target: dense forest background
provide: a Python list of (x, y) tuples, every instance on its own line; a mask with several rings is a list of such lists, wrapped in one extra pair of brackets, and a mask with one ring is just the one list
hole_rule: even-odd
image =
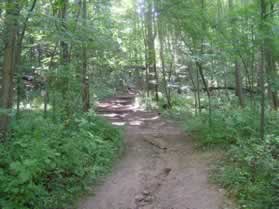
[[(115, 94), (126, 89), (139, 91), (148, 107), (158, 108), (167, 115), (183, 122), (185, 128), (199, 138), (204, 146), (224, 148), (227, 152), (226, 160), (215, 172), (216, 180), (225, 187), (238, 201), (241, 208), (252, 209), (277, 209), (279, 204), (278, 152), (279, 148), (279, 100), (278, 96), (279, 84), (278, 66), (279, 62), (279, 6), (276, 0), (97, 0), (8, 0), (0, 2), (0, 66), (1, 70), (0, 113), (0, 184), (0, 208), (60, 208), (77, 193), (84, 190), (85, 181), (93, 181), (102, 173), (106, 172), (112, 161), (118, 155), (121, 148), (121, 134), (105, 122), (98, 118), (94, 112), (95, 103), (101, 99)], [(93, 159), (94, 165), (90, 164)]]

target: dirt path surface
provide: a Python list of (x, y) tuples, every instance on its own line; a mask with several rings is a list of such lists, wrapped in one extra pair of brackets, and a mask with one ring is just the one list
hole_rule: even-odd
[(191, 137), (187, 136), (175, 123), (166, 120), (159, 117), (158, 113), (147, 112), (136, 107), (134, 100), (134, 95), (120, 97), (115, 97), (101, 103), (98, 106), (99, 113), (110, 120), (114, 125), (125, 126), (125, 137), (126, 149), (123, 157), (114, 168), (112, 174), (106, 178), (105, 184), (98, 186), (95, 190), (95, 196), (85, 198), (80, 205), (78, 209), (223, 209), (224, 197), (223, 191), (208, 183), (209, 162), (212, 158), (211, 154), (204, 154), (194, 149)]

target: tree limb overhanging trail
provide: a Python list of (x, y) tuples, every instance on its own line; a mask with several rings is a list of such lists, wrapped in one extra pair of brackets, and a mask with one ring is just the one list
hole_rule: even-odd
[(143, 111), (135, 108), (133, 95), (116, 97), (106, 100), (98, 105), (99, 113), (108, 119), (113, 125), (124, 125), (126, 149), (123, 157), (114, 168), (112, 174), (106, 179), (105, 183), (94, 190), (95, 196), (90, 196), (82, 200), (79, 205), (79, 209), (156, 209), (183, 209), (187, 208), (192, 209), (218, 209), (223, 207), (225, 200), (223, 191), (208, 183), (208, 167), (211, 160), (216, 160), (217, 156), (212, 153), (202, 153), (194, 150), (192, 139), (184, 133), (182, 129), (172, 122), (159, 117), (158, 113)]

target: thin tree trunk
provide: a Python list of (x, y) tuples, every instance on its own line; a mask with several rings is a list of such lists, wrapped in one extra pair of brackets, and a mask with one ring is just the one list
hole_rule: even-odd
[(148, 39), (147, 34), (147, 12), (145, 12), (144, 19), (143, 23), (142, 24), (143, 35), (144, 41), (144, 53), (145, 69), (145, 90), (147, 94), (147, 97), (151, 96), (150, 95), (149, 74), (148, 57), (148, 48), (147, 37)]
[(208, 106), (209, 120), (209, 124), (211, 127), (212, 123), (212, 110), (211, 99), (211, 95), (210, 91), (208, 87), (208, 85), (203, 72), (203, 67), (201, 63), (197, 63), (198, 67), (198, 70), (202, 80), (204, 86), (207, 94), (208, 100)]
[(147, 64), (149, 73), (148, 77), (150, 78), (151, 76), (153, 91), (154, 89), (156, 101), (160, 100), (159, 99), (158, 92), (158, 76), (156, 66), (156, 61), (155, 40), (156, 34), (154, 31), (153, 23), (154, 21), (152, 10), (153, 10), (153, 2), (152, 0), (148, 0), (147, 3), (147, 10), (145, 14), (145, 20), (147, 28), (147, 47), (148, 53), (147, 60), (148, 60)]
[[(87, 72), (87, 48), (86, 43), (83, 43), (82, 50), (82, 98), (83, 108), (83, 112), (88, 112), (90, 108), (89, 83), (89, 78)], [(82, 16), (83, 18), (83, 26), (86, 27), (87, 23), (87, 0), (83, 0), (82, 4), (83, 12)]]
[(163, 35), (162, 26), (160, 20), (158, 22), (158, 31), (160, 46), (160, 52), (161, 64), (163, 76), (163, 83), (166, 97), (167, 101), (168, 108), (171, 108), (171, 100), (170, 95), (168, 89), (166, 75), (165, 63), (164, 52), (164, 39)]
[[(208, 99), (208, 106), (209, 122), (209, 126), (213, 125), (212, 124), (212, 113), (211, 98), (211, 94), (209, 90), (208, 85), (203, 72), (203, 63), (201, 62), (197, 62), (198, 66), (199, 73), (201, 77), (203, 83), (206, 90), (207, 95)], [(203, 19), (204, 19), (202, 23), (202, 30), (206, 32), (207, 29), (205, 21), (206, 6), (206, 0), (201, 0), (201, 7), (203, 15)], [(201, 43), (201, 55), (205, 54), (204, 53), (204, 38), (202, 38)]]
[(200, 81), (199, 74), (198, 70), (196, 70), (196, 74), (197, 86), (197, 94), (198, 106), (199, 112), (200, 114), (202, 110), (201, 107), (201, 103), (200, 88)]
[(192, 65), (189, 65), (189, 75), (192, 85), (194, 89), (194, 101), (195, 111), (195, 115), (199, 114), (198, 113), (198, 108), (199, 110), (198, 103), (198, 94), (197, 96), (198, 92), (197, 94), (198, 90), (197, 85), (195, 83), (192, 71)]
[[(260, 114), (260, 124), (259, 129), (260, 127), (260, 136), (263, 141), (265, 137), (265, 40), (262, 40), (261, 51), (261, 59), (259, 76), (261, 95), (261, 100), (260, 105), (261, 103)], [(265, 34), (265, 23), (266, 5), (266, 1), (264, 0), (260, 0), (261, 19), (260, 26), (260, 32), (263, 34), (261, 35)]]
[[(46, 76), (45, 83), (45, 87), (44, 104), (44, 116), (46, 117), (47, 115), (49, 99), (50, 98), (49, 95), (49, 84), (50, 80), (48, 76)], [(55, 47), (52, 54), (51, 55), (49, 64), (48, 69), (50, 71), (52, 70), (54, 63), (54, 58), (56, 53), (57, 47), (58, 44), (56, 42)], [(53, 104), (53, 110), (55, 110), (55, 106)], [(54, 96), (55, 98), (55, 93)]]
[[(64, 102), (64, 110), (67, 116), (70, 116), (72, 111), (70, 108), (68, 95), (69, 87), (69, 80), (68, 75), (65, 75), (64, 79), (63, 77), (62, 95)], [(61, 49), (61, 53), (60, 58), (61, 64), (63, 67), (65, 71), (69, 65), (70, 61), (69, 46), (65, 41), (61, 41), (60, 43)], [(69, 0), (64, 0), (61, 6), (60, 13), (61, 28), (62, 32), (66, 33), (67, 29), (66, 21), (67, 17), (67, 10), (69, 2)]]
[(153, 1), (153, 6), (151, 11), (152, 17), (152, 26), (153, 30), (152, 37), (152, 46), (153, 62), (154, 75), (155, 81), (155, 98), (158, 103), (159, 100), (159, 77), (157, 67), (156, 52), (155, 45), (155, 41), (157, 33), (156, 28), (157, 30), (156, 22), (156, 18), (153, 11), (155, 8), (155, 1)]
[(239, 103), (241, 107), (244, 107), (245, 106), (243, 93), (242, 88), (243, 90), (242, 84), (241, 71), (239, 63), (236, 59), (235, 62), (235, 74), (236, 90), (236, 95), (237, 95), (239, 99)]
[[(242, 89), (242, 81), (241, 70), (239, 62), (237, 58), (238, 57), (234, 57), (235, 72), (235, 76), (236, 94), (237, 98), (238, 96), (240, 106), (243, 107), (245, 106), (244, 101), (244, 97)], [(236, 37), (235, 20), (233, 17), (231, 21), (232, 28), (231, 33), (232, 31), (232, 38), (234, 38)], [(234, 9), (234, 4), (233, 0), (229, 0), (229, 9), (232, 10)], [(234, 39), (232, 42), (233, 46), (236, 49), (238, 47)]]

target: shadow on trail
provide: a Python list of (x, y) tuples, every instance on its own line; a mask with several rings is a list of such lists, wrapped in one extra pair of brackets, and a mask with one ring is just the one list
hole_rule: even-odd
[(175, 122), (162, 119), (157, 112), (148, 112), (141, 108), (137, 101), (135, 94), (113, 97), (105, 100), (97, 104), (97, 111), (98, 115), (103, 116), (114, 125), (123, 127), (124, 133), (125, 152), (120, 161), (116, 163), (113, 169), (112, 174), (107, 177), (104, 183), (93, 189), (94, 195), (84, 198), (79, 205), (79, 209), (223, 209), (224, 201), (225, 200), (223, 191), (210, 184), (208, 180), (209, 166), (211, 161), (216, 159), (215, 155), (199, 152), (194, 147), (192, 138), (187, 135), (182, 128), (178, 126)]

